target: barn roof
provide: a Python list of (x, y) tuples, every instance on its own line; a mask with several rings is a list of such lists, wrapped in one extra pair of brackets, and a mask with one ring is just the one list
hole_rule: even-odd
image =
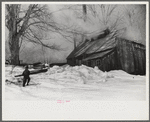
[(115, 38), (114, 37), (113, 39), (111, 34), (103, 38), (94, 40), (94, 39), (89, 40), (85, 40), (84, 42), (79, 45), (78, 46), (77, 48), (73, 50), (69, 56), (68, 55), (67, 59), (70, 58), (81, 56), (83, 54), (90, 54), (99, 52), (112, 48), (114, 48), (116, 44)]
[(76, 52), (82, 48), (84, 47), (88, 40), (84, 42), (82, 42), (71, 52), (67, 58), (73, 58)]
[(107, 54), (113, 51), (113, 49), (107, 49), (109, 50), (102, 51), (98, 53), (93, 54), (82, 60), (86, 61), (89, 60), (94, 59), (105, 56)]
[(108, 49), (113, 48), (116, 46), (116, 42), (115, 38), (110, 36), (107, 36), (104, 38), (96, 40), (94, 45), (90, 46), (91, 47), (86, 50), (86, 54), (90, 54), (100, 52)]
[[(71, 53), (67, 58), (67, 59), (75, 57), (78, 57), (84, 54), (86, 54), (89, 56), (87, 57), (83, 60), (87, 60), (99, 57), (101, 57), (107, 54), (113, 50), (117, 43), (116, 38), (118, 37), (114, 36), (114, 33), (111, 33), (107, 35), (97, 39), (85, 40), (84, 42), (77, 46), (77, 48), (71, 52)], [(135, 43), (141, 45), (143, 45), (135, 42), (130, 41), (130, 42)], [(129, 41), (128, 39), (127, 41)], [(90, 55), (91, 54), (93, 55)]]

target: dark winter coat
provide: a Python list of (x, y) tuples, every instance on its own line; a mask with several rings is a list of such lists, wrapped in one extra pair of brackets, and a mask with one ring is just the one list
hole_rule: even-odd
[(24, 78), (29, 78), (30, 72), (28, 69), (25, 69), (23, 73)]

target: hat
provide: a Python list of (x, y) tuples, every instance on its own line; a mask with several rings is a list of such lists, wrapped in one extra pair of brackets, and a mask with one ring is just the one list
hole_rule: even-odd
[(25, 68), (28, 68), (28, 65), (26, 65)]

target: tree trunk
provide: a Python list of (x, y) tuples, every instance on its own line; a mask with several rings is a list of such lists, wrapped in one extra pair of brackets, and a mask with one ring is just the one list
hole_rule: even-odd
[(82, 4), (83, 12), (83, 17), (85, 23), (86, 19), (87, 9), (85, 3), (83, 6)]
[(10, 59), (11, 57), (11, 64), (15, 65), (19, 65), (19, 39), (20, 35), (17, 31), (17, 18), (16, 20), (17, 16), (17, 5), (12, 5), (11, 7), (10, 14), (10, 18), (8, 22), (9, 36), (9, 46), (11, 55)]
[(12, 42), (10, 46), (9, 44), (10, 47), (11, 57), (11, 64), (15, 65), (19, 65), (20, 64), (19, 57), (19, 38), (18, 37), (14, 35), (13, 37), (11, 36), (9, 36), (9, 42)]

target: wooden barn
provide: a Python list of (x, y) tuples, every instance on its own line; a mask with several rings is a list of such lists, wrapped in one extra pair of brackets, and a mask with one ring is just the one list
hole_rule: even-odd
[(100, 70), (104, 71), (117, 70), (123, 70), (131, 74), (141, 75), (145, 75), (146, 73), (146, 50), (145, 45), (143, 45), (139, 43), (114, 36), (112, 35), (114, 34), (107, 34), (105, 33), (95, 39), (92, 38), (91, 40), (86, 40), (77, 46), (71, 53), (67, 58), (67, 63), (72, 66), (84, 64), (85, 65), (92, 67), (98, 66)]

